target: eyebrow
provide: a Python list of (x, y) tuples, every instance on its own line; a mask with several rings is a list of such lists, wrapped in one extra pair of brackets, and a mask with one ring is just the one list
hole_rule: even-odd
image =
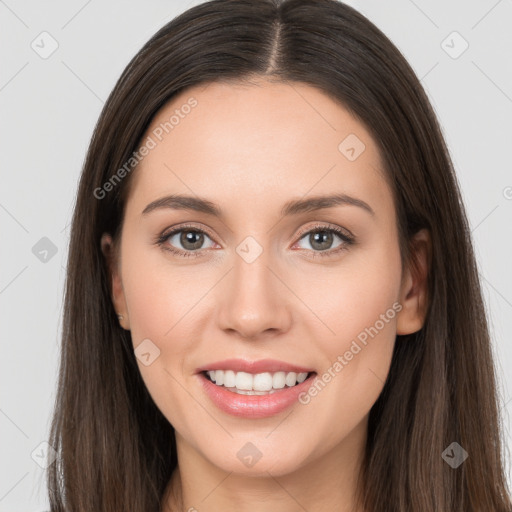
[[(283, 217), (340, 206), (345, 206), (345, 205), (358, 207), (366, 211), (373, 216), (376, 214), (369, 204), (362, 200), (345, 194), (334, 194), (323, 196), (315, 196), (305, 199), (292, 200), (285, 203), (281, 210), (281, 214)], [(178, 194), (172, 194), (158, 199), (148, 204), (143, 211), (141, 215), (146, 215), (153, 211), (160, 209), (191, 210), (218, 217), (222, 217), (222, 210), (214, 203), (204, 198)]]

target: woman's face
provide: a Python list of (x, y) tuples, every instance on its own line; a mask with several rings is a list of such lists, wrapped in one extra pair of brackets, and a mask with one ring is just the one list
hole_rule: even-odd
[(343, 454), (355, 458), (363, 447), (369, 410), (380, 394), (389, 370), (396, 335), (415, 331), (422, 327), (411, 276), (401, 267), (395, 211), (391, 192), (385, 180), (377, 147), (364, 126), (330, 98), (311, 86), (262, 81), (244, 85), (213, 83), (184, 90), (159, 112), (143, 139), (142, 160), (134, 174), (120, 241), (120, 258), (113, 272), (113, 293), (116, 310), (123, 315), (122, 326), (130, 330), (140, 371), (154, 402), (176, 430), (179, 453), (193, 453), (197, 461), (229, 472), (282, 475), (303, 468), (329, 454)]

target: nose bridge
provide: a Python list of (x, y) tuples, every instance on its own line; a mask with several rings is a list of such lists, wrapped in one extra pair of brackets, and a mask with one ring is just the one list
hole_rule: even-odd
[(288, 299), (284, 296), (286, 288), (275, 275), (275, 263), (269, 250), (264, 250), (263, 246), (252, 237), (247, 237), (236, 247), (236, 251), (233, 257), (233, 268), (228, 278), (224, 282), (221, 295), (219, 317), (220, 327), (225, 330), (234, 330), (244, 337), (256, 337), (266, 331), (271, 330), (286, 330), (291, 320)]

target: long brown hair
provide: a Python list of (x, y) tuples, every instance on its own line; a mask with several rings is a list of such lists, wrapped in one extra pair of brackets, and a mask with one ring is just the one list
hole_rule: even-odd
[[(108, 270), (100, 248), (100, 236), (107, 231), (117, 240), (123, 217), (128, 187), (134, 170), (105, 192), (104, 184), (129, 160), (154, 116), (165, 103), (186, 87), (217, 80), (238, 81), (257, 76), (312, 85), (338, 101), (368, 129), (378, 145), (394, 195), (403, 261), (409, 262), (409, 238), (421, 228), (429, 229), (432, 245), (428, 286), (429, 308), (423, 329), (409, 336), (397, 336), (391, 368), (383, 390), (370, 412), (365, 460), (361, 473), (360, 500), (367, 512), (491, 512), (511, 512), (512, 506), (504, 475), (495, 369), (479, 280), (466, 215), (450, 157), (432, 107), (417, 77), (397, 48), (379, 29), (353, 8), (334, 0), (212, 0), (187, 10), (159, 30), (129, 63), (108, 99), (97, 123), (81, 176), (71, 228), (64, 306), (61, 360), (57, 396), (49, 441), (59, 456), (47, 472), (51, 512), (159, 512), (164, 491), (177, 464), (174, 430), (152, 400), (140, 376), (129, 333), (120, 327), (111, 300)], [(441, 454), (455, 441), (470, 455), (458, 468), (447, 463)]]

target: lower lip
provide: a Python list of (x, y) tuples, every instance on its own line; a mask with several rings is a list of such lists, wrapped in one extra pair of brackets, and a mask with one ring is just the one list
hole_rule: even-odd
[(311, 385), (317, 373), (312, 373), (305, 381), (292, 387), (286, 387), (271, 394), (263, 395), (244, 395), (230, 391), (222, 386), (218, 386), (207, 378), (203, 373), (199, 373), (198, 375), (206, 393), (219, 409), (229, 414), (240, 417), (249, 418), (264, 418), (272, 416), (285, 410), (298, 401), (298, 397), (302, 392), (306, 392)]

